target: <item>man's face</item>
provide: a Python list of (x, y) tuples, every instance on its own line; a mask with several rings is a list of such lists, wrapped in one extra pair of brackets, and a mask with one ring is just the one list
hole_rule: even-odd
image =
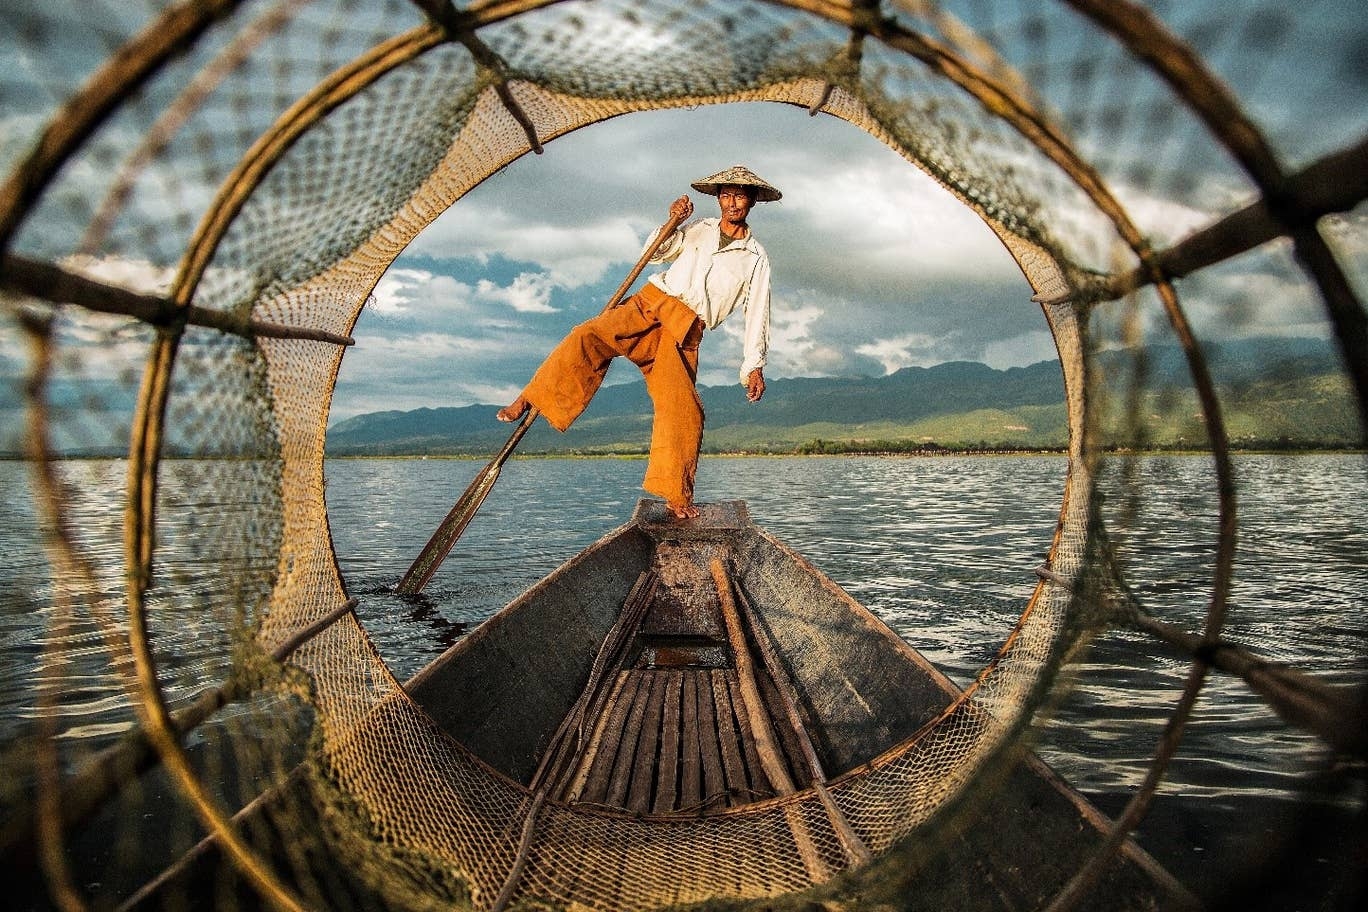
[(721, 213), (723, 219), (731, 223), (742, 223), (746, 221), (749, 212), (755, 203), (750, 189), (745, 187), (732, 185), (725, 185), (720, 188), (717, 196)]

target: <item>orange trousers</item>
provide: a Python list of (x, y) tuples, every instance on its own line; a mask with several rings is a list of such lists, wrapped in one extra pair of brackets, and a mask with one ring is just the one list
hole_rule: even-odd
[(691, 503), (704, 423), (703, 407), (695, 386), (703, 323), (687, 305), (648, 283), (641, 291), (614, 308), (575, 327), (540, 366), (522, 394), (558, 430), (564, 432), (583, 411), (598, 390), (614, 356), (628, 357), (642, 372), (654, 409), (650, 454), (642, 487), (672, 504)]

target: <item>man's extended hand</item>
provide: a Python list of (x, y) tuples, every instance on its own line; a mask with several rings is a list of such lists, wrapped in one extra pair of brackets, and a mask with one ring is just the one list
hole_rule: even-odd
[(747, 399), (751, 402), (759, 402), (765, 391), (766, 387), (761, 369), (757, 368), (750, 372), (747, 378), (746, 387), (746, 393)]

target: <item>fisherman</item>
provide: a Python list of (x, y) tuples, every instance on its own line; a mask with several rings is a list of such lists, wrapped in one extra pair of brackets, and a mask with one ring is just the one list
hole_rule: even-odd
[[(715, 329), (738, 307), (744, 315), (743, 357), (739, 376), (749, 402), (762, 399), (770, 320), (771, 268), (767, 253), (751, 232), (747, 219), (755, 203), (780, 200), (781, 192), (745, 167), (738, 165), (690, 184), (695, 191), (717, 197), (720, 215), (685, 224), (664, 240), (650, 263), (669, 263), (667, 270), (651, 276), (639, 292), (612, 309), (575, 327), (545, 360), (521, 394), (496, 415), (502, 422), (518, 421), (534, 406), (556, 430), (565, 431), (587, 406), (600, 385), (614, 356), (626, 356), (641, 369), (654, 409), (651, 447), (642, 488), (664, 499), (675, 518), (685, 519), (699, 515), (692, 498), (705, 418), (696, 387), (698, 348), (704, 328)], [(693, 213), (693, 203), (686, 194), (670, 204), (670, 217), (682, 222)], [(654, 243), (659, 230), (648, 239), (646, 250)]]

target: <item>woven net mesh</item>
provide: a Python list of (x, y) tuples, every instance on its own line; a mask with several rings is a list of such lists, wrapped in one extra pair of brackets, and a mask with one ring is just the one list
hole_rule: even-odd
[[(416, 234), (485, 179), (541, 143), (620, 114), (704, 104), (778, 101), (838, 117), (890, 146), (977, 212), (1007, 246), (1037, 297), (1063, 364), (1070, 430), (1067, 488), (1044, 579), (965, 698), (926, 730), (831, 786), (831, 797), (864, 844), (878, 856), (941, 824), (973, 794), (986, 793), (1053, 687), (1062, 660), (1085, 633), (1109, 622), (1073, 583), (1110, 579), (1125, 568), (1097, 537), (1093, 434), (1108, 399), (1088, 355), (1111, 332), (1125, 342), (1125, 323), (1089, 325), (1088, 290), (1137, 267), (1148, 247), (1180, 240), (1161, 218), (1134, 224), (1109, 187), (1220, 198), (1229, 212), (1261, 192), (1196, 115), (1130, 47), (1066, 4), (620, 2), (471, 4), (448, 35), (413, 3), (227, 2), (199, 38), (120, 95), (36, 197), (14, 208), (9, 253), (101, 280), (108, 261), (129, 262), (177, 305), (288, 328), (280, 337), (104, 314), (6, 285), (7, 340), (27, 340), (29, 448), (39, 468), (10, 529), (46, 544), (46, 563), (23, 568), (27, 607), (48, 612), (51, 636), (5, 663), (15, 682), (39, 672), (32, 713), (46, 727), (33, 738), (5, 733), (23, 770), (15, 794), (42, 777), (50, 748), (59, 769), (80, 768), (83, 741), (47, 737), (82, 724), (82, 680), (111, 673), (129, 689), (107, 726), (158, 725), (158, 703), (187, 707), (206, 684), (222, 680), (252, 697), (190, 737), (188, 804), (238, 806), (306, 761), (308, 806), (296, 811), (333, 863), (351, 869), (375, 901), (399, 908), (490, 906), (516, 870), (514, 899), (571, 908), (628, 909), (781, 896), (827, 882), (850, 864), (819, 795), (811, 790), (706, 819), (648, 820), (547, 802), (522, 860), (518, 859), (532, 794), (451, 740), (408, 698), (354, 614), (345, 614), (278, 663), (269, 654), (346, 604), (349, 594), (334, 553), (325, 496), (324, 435), (344, 347), (324, 338), (290, 338), (289, 328), (347, 336), (380, 277)], [(21, 174), (34, 137), (102, 62), (160, 16), (169, 34), (182, 7), (79, 5), (68, 10), (21, 2), (1, 14), (26, 65), (0, 78), (0, 101), (9, 116), (0, 171)], [(1275, 55), (1292, 23), (1273, 4), (1249, 3), (1241, 16), (1178, 17), (1174, 27), (1218, 63)], [(1364, 124), (1348, 111), (1312, 132), (1296, 122), (1268, 125), (1283, 159), (1296, 167), (1345, 145)], [(305, 904), (343, 904), (300, 833), (284, 875)], [(98, 450), (111, 436), (126, 441), (127, 463), (69, 462), (54, 454)], [(1226, 161), (1219, 186), (1183, 184), (1194, 159)], [(94, 494), (126, 471), (132, 520)], [(1363, 250), (1361, 220), (1337, 225), (1340, 250)], [(1287, 254), (1266, 248), (1239, 261), (1250, 272)], [(1222, 73), (1249, 87), (1258, 110), (1259, 73)], [(243, 899), (226, 887), (211, 901), (228, 907)], [(136, 669), (155, 662), (152, 683)], [(1148, 289), (1131, 306), (1155, 304)]]

